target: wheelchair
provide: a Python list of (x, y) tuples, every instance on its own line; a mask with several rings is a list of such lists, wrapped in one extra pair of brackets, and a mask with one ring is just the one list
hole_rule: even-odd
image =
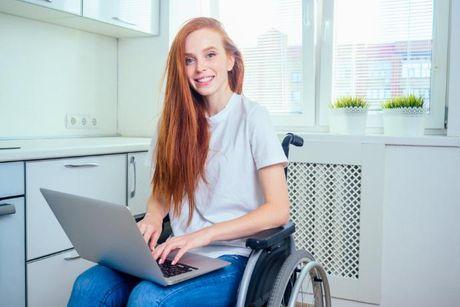
[[(291, 221), (284, 226), (263, 231), (246, 238), (246, 246), (252, 249), (238, 290), (237, 307), (258, 307), (262, 306), (273, 307), (286, 306), (331, 307), (331, 296), (326, 272), (320, 264), (316, 261), (312, 254), (304, 250), (296, 250), (294, 240), (292, 235), (295, 231), (295, 225)], [(291, 144), (298, 147), (303, 146), (303, 138), (288, 132), (281, 143), (287, 158), (289, 154), (289, 148)], [(164, 242), (172, 233), (169, 221), (169, 216), (166, 216), (163, 222), (163, 231), (158, 241), (160, 243)], [(285, 175), (287, 179), (288, 172), (285, 168)]]

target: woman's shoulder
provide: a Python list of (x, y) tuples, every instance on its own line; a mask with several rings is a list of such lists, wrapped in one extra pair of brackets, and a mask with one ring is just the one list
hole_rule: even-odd
[(263, 117), (267, 111), (266, 107), (251, 99), (243, 95), (239, 95), (241, 96), (242, 106), (244, 110), (244, 112), (247, 116), (247, 119), (251, 121), (256, 120), (262, 116)]

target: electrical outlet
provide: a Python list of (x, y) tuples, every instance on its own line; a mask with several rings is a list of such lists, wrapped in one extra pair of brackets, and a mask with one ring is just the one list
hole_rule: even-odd
[(66, 119), (66, 125), (67, 129), (91, 129), (98, 128), (99, 123), (96, 117), (97, 116), (86, 114), (67, 114)]
[(96, 116), (92, 116), (91, 118), (90, 125), (91, 128), (95, 128), (95, 129), (99, 128), (99, 122)]
[(75, 114), (67, 114), (66, 119), (66, 128), (69, 129), (78, 129), (80, 126), (80, 116)]
[(89, 121), (89, 116), (87, 115), (81, 115), (80, 122), (80, 128), (85, 129), (86, 129), (90, 128)]

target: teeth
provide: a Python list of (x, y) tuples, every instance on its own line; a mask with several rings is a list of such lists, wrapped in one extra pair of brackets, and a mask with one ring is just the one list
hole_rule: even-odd
[(206, 77), (198, 79), (197, 80), (198, 82), (202, 82), (201, 83), (210, 81), (213, 77), (211, 75), (210, 77)]

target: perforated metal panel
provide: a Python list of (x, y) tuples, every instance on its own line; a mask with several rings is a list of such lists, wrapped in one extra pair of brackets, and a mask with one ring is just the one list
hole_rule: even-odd
[(313, 254), (329, 274), (346, 278), (359, 279), (360, 225), (361, 187), (362, 171), (360, 165), (331, 164), (324, 164), (300, 162), (291, 162), (288, 167), (288, 183), (291, 206), (291, 218), (297, 226), (294, 236), (297, 249), (305, 249)]

